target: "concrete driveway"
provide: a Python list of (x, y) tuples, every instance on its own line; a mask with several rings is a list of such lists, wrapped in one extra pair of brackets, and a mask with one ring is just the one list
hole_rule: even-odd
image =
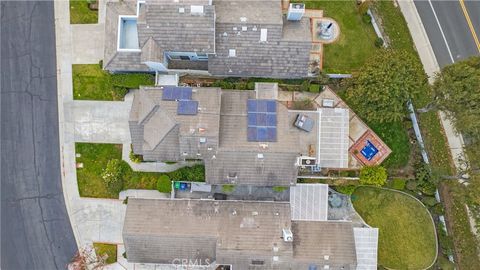
[(125, 101), (121, 102), (105, 101), (82, 101), (76, 100), (71, 102), (65, 106), (65, 121), (74, 126), (74, 137), (76, 142), (107, 143), (122, 143), (130, 141), (130, 136), (128, 123), (129, 113), (132, 101), (132, 96), (127, 96)]

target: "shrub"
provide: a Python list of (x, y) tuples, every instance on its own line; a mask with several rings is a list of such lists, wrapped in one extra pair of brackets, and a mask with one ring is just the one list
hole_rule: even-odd
[(205, 170), (203, 165), (194, 165), (196, 166), (188, 167), (184, 167), (172, 172), (168, 173), (168, 175), (172, 181), (183, 181), (200, 182), (204, 182), (205, 180)]
[(308, 90), (309, 92), (310, 86), (310, 81), (308, 80), (304, 80), (301, 85), (301, 91), (307, 92)]
[(375, 40), (374, 44), (377, 48), (381, 48), (384, 44), (384, 40), (380, 37), (377, 37)]
[(163, 175), (158, 178), (156, 183), (156, 187), (159, 192), (166, 193), (170, 193), (171, 191), (171, 182), (170, 178), (167, 175)]
[(362, 17), (362, 21), (367, 24), (370, 24), (371, 22), (371, 17), (368, 13), (364, 13)]
[(417, 188), (417, 182), (414, 180), (408, 180), (406, 186), (407, 189), (411, 191), (415, 191)]
[(129, 168), (128, 164), (122, 160), (117, 159), (113, 159), (108, 161), (106, 168), (102, 171), (102, 178), (107, 187), (109, 191), (116, 194), (120, 192), (123, 188), (123, 178), (125, 174)]
[(316, 84), (311, 84), (309, 88), (309, 91), (313, 93), (319, 93), (320, 91), (320, 85)]
[(435, 206), (437, 203), (436, 199), (433, 197), (423, 197), (421, 200), (423, 204), (424, 204), (428, 207), (430, 208), (431, 207)]
[(285, 186), (276, 186), (271, 189), (275, 192), (281, 193), (282, 192), (283, 192), (289, 188)]
[(235, 190), (235, 186), (233, 185), (223, 185), (222, 187), (222, 191), (225, 193), (230, 193), (234, 191)]
[(141, 163), (143, 161), (143, 157), (144, 156), (140, 155), (135, 154), (131, 149), (129, 156), (130, 160), (135, 163)]
[(344, 185), (340, 186), (336, 186), (335, 189), (337, 192), (348, 195), (352, 195), (357, 186), (354, 185)]
[(441, 216), (439, 215), (444, 215), (444, 209), (442, 204), (441, 203), (437, 203), (439, 204), (435, 204), (431, 209), (431, 212), (435, 215)]
[(366, 185), (383, 186), (385, 183), (388, 177), (387, 172), (385, 168), (380, 166), (366, 166), (361, 169), (360, 174), (360, 184)]

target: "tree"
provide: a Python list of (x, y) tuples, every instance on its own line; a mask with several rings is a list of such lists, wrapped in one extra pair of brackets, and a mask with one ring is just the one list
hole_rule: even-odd
[(416, 59), (410, 54), (404, 51), (390, 50), (392, 49), (384, 50), (382, 49), (362, 67), (358, 74), (355, 73), (349, 84), (346, 98), (353, 109), (362, 117), (371, 122), (383, 123), (400, 121), (408, 113), (406, 105), (408, 100), (414, 97), (427, 87), (427, 78), (422, 67)]
[(117, 159), (113, 159), (108, 162), (106, 167), (102, 173), (102, 178), (107, 187), (109, 191), (115, 194), (120, 192), (123, 188), (123, 178), (129, 167), (127, 163), (122, 160)]
[(447, 66), (442, 69), (441, 73), (437, 74), (433, 87), (435, 98), (435, 105), (440, 109), (446, 112), (452, 121), (457, 131), (472, 138), (476, 141), (480, 140), (480, 56), (476, 56), (460, 62)]
[(388, 176), (385, 168), (381, 166), (366, 166), (361, 169), (360, 174), (360, 184), (365, 185), (383, 186), (386, 182)]

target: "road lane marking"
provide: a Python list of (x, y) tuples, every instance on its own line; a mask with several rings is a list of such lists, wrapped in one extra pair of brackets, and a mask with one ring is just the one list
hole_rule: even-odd
[(478, 50), (480, 53), (480, 43), (472, 23), (465, 5), (464, 0), (459, 0), (461, 7), (465, 17), (471, 33), (476, 44)]
[(431, 0), (428, 0), (430, 6), (433, 12), (434, 16), (439, 28), (443, 39), (446, 45), (448, 53), (449, 53), (450, 58), (453, 64), (455, 61), (452, 54), (449, 46), (442, 28), (437, 15), (433, 6)]

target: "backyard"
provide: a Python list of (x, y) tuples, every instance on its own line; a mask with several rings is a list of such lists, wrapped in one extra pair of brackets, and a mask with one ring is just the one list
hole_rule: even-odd
[(379, 228), (379, 249), (378, 259), (379, 265), (392, 269), (424, 269), (430, 266), (434, 262), (436, 254), (436, 242), (435, 229), (428, 211), (419, 202), (407, 195), (397, 192), (380, 188), (361, 186), (356, 189), (352, 195), (352, 201), (355, 209), (369, 226)]
[(89, 8), (89, 4), (92, 3), (96, 3), (96, 1), (94, 0), (70, 0), (70, 23), (73, 24), (96, 24), (98, 21), (98, 10), (92, 10)]
[(72, 66), (73, 92), (74, 99), (79, 100), (105, 100), (109, 101), (122, 100), (130, 88), (131, 89), (136, 89), (141, 85), (145, 86), (154, 85), (154, 75), (143, 73), (111, 74), (103, 70), (99, 64), (80, 64)]
[[(77, 164), (82, 162), (83, 168), (77, 168), (77, 178), (80, 196), (85, 197), (108, 198), (118, 198), (119, 194), (109, 190), (102, 177), (103, 172), (110, 160), (115, 159), (121, 160), (122, 145), (108, 144), (76, 143), (76, 153), (81, 155), (76, 160)], [(123, 178), (123, 190), (130, 189), (156, 189), (162, 192), (170, 192), (171, 188), (171, 181), (195, 181), (199, 182), (204, 181), (204, 169), (202, 165), (197, 165), (190, 167), (185, 167), (169, 173), (141, 172), (133, 171), (128, 165), (128, 169)], [(162, 177), (163, 176), (168, 176), (168, 178)]]
[(357, 12), (356, 0), (334, 1), (328, 1), (322, 0), (320, 1), (302, 1), (306, 4), (306, 8), (323, 10), (324, 16), (332, 18), (338, 22), (341, 32), (339, 40), (332, 44), (328, 45), (324, 45), (324, 55), (323, 68), (328, 73), (345, 73), (349, 74), (360, 68), (368, 58), (378, 50), (374, 44), (376, 37), (372, 24), (362, 21), (362, 15)]

